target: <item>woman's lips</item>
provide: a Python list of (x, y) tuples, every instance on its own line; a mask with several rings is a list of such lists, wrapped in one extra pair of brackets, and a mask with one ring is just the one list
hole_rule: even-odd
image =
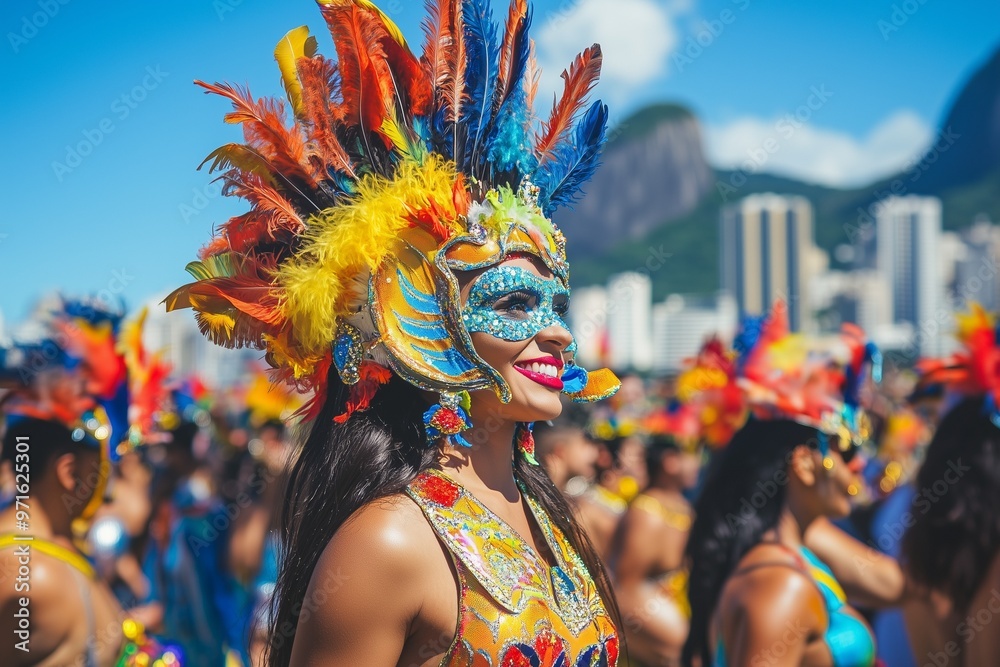
[(561, 379), (557, 376), (532, 370), (533, 364), (537, 367), (549, 366), (554, 367), (556, 374), (563, 366), (563, 362), (559, 359), (550, 356), (519, 362), (514, 367), (518, 372), (539, 384), (543, 386), (561, 391), (564, 385)]

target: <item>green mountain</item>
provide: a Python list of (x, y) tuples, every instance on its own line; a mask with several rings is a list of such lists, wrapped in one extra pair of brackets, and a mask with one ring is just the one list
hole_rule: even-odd
[[(950, 143), (943, 141), (905, 172), (861, 188), (837, 189), (766, 174), (740, 175), (708, 168), (695, 141), (701, 142), (697, 121), (686, 108), (663, 103), (641, 110), (612, 131), (604, 164), (595, 177), (596, 188), (585, 197), (575, 215), (582, 228), (596, 230), (582, 242), (571, 245), (574, 285), (603, 284), (611, 274), (644, 268), (650, 271), (656, 300), (670, 293), (711, 293), (719, 288), (719, 218), (721, 207), (750, 194), (765, 192), (805, 196), (813, 204), (815, 243), (830, 254), (832, 266), (843, 268), (834, 258), (837, 246), (850, 245), (874, 222), (869, 212), (873, 204), (891, 194), (935, 195), (941, 199), (945, 230), (963, 230), (981, 213), (1000, 223), (1000, 76), (1000, 49), (960, 91), (942, 122), (940, 137), (955, 137)], [(654, 203), (642, 206), (642, 198), (678, 200), (682, 194), (687, 197), (681, 210), (668, 211)], [(632, 197), (631, 208), (619, 212), (616, 198)], [(615, 215), (621, 219), (610, 233), (599, 233)], [(694, 170), (699, 178), (685, 182), (683, 175)], [(956, 160), (976, 167), (959, 169)], [(631, 186), (623, 185), (623, 179), (632, 179)]]

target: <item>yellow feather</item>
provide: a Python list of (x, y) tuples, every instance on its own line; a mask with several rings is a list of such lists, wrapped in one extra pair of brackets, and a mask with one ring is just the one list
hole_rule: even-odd
[(281, 73), (282, 81), (286, 94), (296, 116), (301, 115), (303, 111), (302, 96), (302, 87), (298, 77), (297, 68), (298, 59), (304, 57), (312, 57), (316, 51), (316, 39), (310, 36), (308, 26), (301, 26), (288, 32), (276, 46), (274, 56), (277, 62)]
[(360, 7), (377, 13), (380, 17), (385, 25), (387, 31), (392, 38), (401, 46), (406, 48), (407, 44), (401, 31), (398, 27), (382, 10), (369, 0), (355, 0), (355, 3)]
[(296, 256), (282, 264), (278, 271), (278, 281), (285, 290), (281, 308), (296, 332), (297, 351), (303, 358), (323, 355), (334, 338), (338, 316), (347, 316), (353, 278), (367, 271), (372, 271), (394, 254), (396, 243), (401, 233), (410, 226), (407, 216), (408, 212), (428, 205), (430, 199), (452, 219), (457, 218), (451, 189), (457, 177), (454, 165), (435, 156), (420, 164), (406, 160), (402, 161), (392, 182), (374, 175), (365, 176), (358, 184), (359, 193), (351, 203), (327, 209), (309, 220), (303, 246)]
[(391, 117), (385, 117), (380, 128), (382, 134), (386, 137), (390, 139), (395, 147), (401, 155), (412, 158), (410, 154), (409, 147), (399, 125)]
[(215, 339), (222, 340), (231, 338), (235, 325), (235, 321), (233, 317), (227, 314), (215, 313), (207, 311), (199, 311), (199, 316), (207, 329)]

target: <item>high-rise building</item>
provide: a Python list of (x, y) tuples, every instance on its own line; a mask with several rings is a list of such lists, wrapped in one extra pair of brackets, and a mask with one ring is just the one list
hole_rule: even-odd
[(705, 340), (716, 334), (724, 340), (731, 340), (738, 326), (738, 315), (735, 300), (728, 293), (722, 292), (714, 298), (690, 297), (675, 294), (670, 296), (663, 302), (654, 305), (652, 309), (653, 363), (653, 373), (662, 374), (677, 372), (683, 367), (684, 360), (695, 356)]
[(647, 371), (651, 369), (653, 359), (651, 319), (652, 293), (652, 283), (648, 274), (636, 272), (626, 272), (610, 277), (607, 287), (607, 327), (609, 346), (609, 363), (612, 368), (622, 370)]
[(988, 311), (993, 312), (1000, 310), (1000, 270), (997, 265), (1000, 260), (1000, 227), (991, 223), (987, 216), (978, 216), (970, 228), (963, 233), (963, 239), (965, 246), (965, 254), (955, 266), (954, 285), (955, 296), (960, 302), (975, 301)]
[(911, 346), (915, 354), (936, 355), (942, 352), (942, 341), (948, 334), (951, 318), (945, 299), (945, 291), (942, 276), (942, 262), (939, 256), (942, 230), (941, 203), (938, 198), (909, 195), (902, 197), (892, 196), (885, 199), (876, 206), (876, 235), (878, 271), (884, 275), (889, 285), (892, 320), (895, 324), (908, 324), (912, 332)]
[(610, 363), (609, 357), (607, 328), (608, 312), (608, 293), (604, 286), (592, 286), (573, 289), (569, 313), (569, 323), (577, 345), (577, 358), (583, 367), (593, 367), (604, 366)]
[(790, 328), (794, 331), (813, 330), (809, 306), (808, 289), (810, 278), (815, 271), (816, 250), (813, 241), (813, 214), (811, 204), (803, 197), (765, 193), (751, 195), (723, 209), (720, 218), (720, 270), (722, 288), (734, 296), (740, 315), (765, 313), (778, 300), (784, 300), (788, 306)]

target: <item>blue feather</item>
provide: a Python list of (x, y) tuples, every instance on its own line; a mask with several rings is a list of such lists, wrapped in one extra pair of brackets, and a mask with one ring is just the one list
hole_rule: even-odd
[(734, 350), (738, 353), (737, 366), (737, 371), (742, 374), (748, 356), (757, 345), (761, 336), (766, 316), (760, 316), (746, 315), (742, 320), (740, 328), (734, 339)]
[(590, 179), (599, 164), (600, 153), (605, 140), (608, 116), (607, 106), (596, 100), (575, 127), (572, 141), (565, 142), (557, 149), (555, 158), (547, 161), (535, 176), (534, 182), (540, 189), (539, 201), (546, 216), (550, 216), (556, 208), (571, 204), (578, 196), (583, 183)]
[(463, 11), (467, 56), (465, 87), (468, 99), (463, 108), (463, 122), (468, 132), (463, 155), (455, 155), (459, 168), (469, 174), (476, 174), (476, 156), (483, 151), (485, 138), (483, 134), (491, 119), (491, 105), (498, 76), (498, 61), (497, 26), (493, 21), (490, 0), (466, 0)]
[(528, 109), (526, 103), (526, 94), (520, 84), (514, 94), (509, 97), (498, 112), (496, 121), (487, 142), (488, 147), (487, 160), (494, 174), (515, 172), (512, 185), (516, 187), (520, 182), (521, 175), (533, 172), (537, 163), (532, 146), (528, 125)]

